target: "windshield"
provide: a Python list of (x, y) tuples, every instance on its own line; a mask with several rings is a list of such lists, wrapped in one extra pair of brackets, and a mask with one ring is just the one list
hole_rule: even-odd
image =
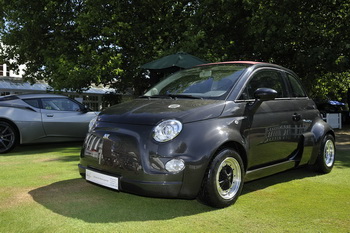
[(247, 65), (235, 64), (227, 64), (223, 65), (202, 66), (177, 72), (160, 82), (148, 91), (144, 96), (149, 97), (159, 97), (166, 96), (171, 97), (196, 98), (225, 99), (232, 87), (247, 67)]

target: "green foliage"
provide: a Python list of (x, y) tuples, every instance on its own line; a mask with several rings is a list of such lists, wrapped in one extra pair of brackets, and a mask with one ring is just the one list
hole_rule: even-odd
[(26, 64), (26, 73), (25, 78), (30, 80), (39, 79), (46, 79), (52, 87), (57, 89), (68, 88), (79, 90), (87, 88), (93, 83), (98, 84), (102, 83), (107, 84), (120, 75), (122, 71), (120, 67), (122, 55), (118, 46), (118, 29), (124, 25), (116, 25), (117, 31), (107, 29), (115, 22), (109, 18), (113, 13), (109, 4), (93, 1), (33, 1), (19, 0), (5, 3), (3, 7), (6, 14), (6, 26), (1, 31), (3, 46), (3, 59), (11, 63), (14, 68), (19, 64)]
[(341, 101), (347, 98), (346, 95), (347, 92), (350, 88), (350, 71), (347, 72), (337, 73), (330, 72), (323, 75), (318, 79), (317, 78), (316, 84), (313, 89), (314, 92), (313, 95), (318, 97), (321, 98), (326, 96), (327, 97), (334, 100), (338, 100)]
[[(350, 67), (349, 64), (350, 53), (349, 48), (349, 34), (346, 29), (350, 27), (349, 13), (350, 5), (347, 1), (330, 0), (320, 1), (315, 0), (307, 1), (286, 1), (270, 0), (261, 2), (257, 8), (252, 1), (251, 8), (253, 12), (251, 20), (250, 34), (253, 48), (250, 48), (259, 60), (271, 61), (289, 67), (299, 74), (308, 88), (312, 89), (317, 79), (323, 74), (330, 72), (341, 72), (348, 71)], [(344, 57), (342, 65), (338, 62), (340, 57)]]
[(322, 77), (329, 73), (341, 73), (350, 71), (350, 35), (347, 30), (350, 26), (350, 5), (348, 1), (336, 0), (289, 0), (285, 1), (275, 0), (257, 1), (247, 0), (217, 0), (189, 1), (167, 0), (163, 1), (153, 0), (136, 1), (120, 0), (112, 2), (104, 0), (70, 0), (66, 1), (50, 0), (37, 1), (19, 0), (14, 1), (0, 0), (0, 7), (0, 37), (6, 46), (2, 46), (2, 58), (15, 67), (19, 64), (27, 64), (26, 78), (30, 80), (37, 79), (46, 79), (55, 89), (68, 88), (79, 90), (90, 87), (90, 83), (111, 85), (121, 91), (134, 87), (138, 95), (149, 85), (143, 76), (139, 66), (165, 55), (182, 51), (192, 54), (208, 61), (239, 60), (253, 60), (277, 63), (294, 70), (302, 79), (309, 92), (316, 95), (335, 94), (330, 92), (345, 91), (344, 87), (331, 88), (328, 93), (324, 88), (319, 87), (315, 89), (316, 85), (325, 85)]

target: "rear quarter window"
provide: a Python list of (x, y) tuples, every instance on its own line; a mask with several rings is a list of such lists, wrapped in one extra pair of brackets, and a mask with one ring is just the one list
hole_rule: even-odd
[(39, 101), (39, 99), (27, 99), (23, 100), (23, 101), (31, 106), (36, 108), (40, 108)]

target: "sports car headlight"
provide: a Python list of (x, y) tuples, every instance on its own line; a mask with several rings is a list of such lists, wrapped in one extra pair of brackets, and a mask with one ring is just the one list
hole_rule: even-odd
[(89, 132), (95, 127), (95, 123), (96, 123), (98, 117), (97, 116), (95, 117), (92, 119), (91, 119), (89, 124), (88, 131)]
[(169, 141), (173, 139), (181, 132), (182, 128), (182, 124), (180, 121), (176, 120), (167, 120), (160, 123), (154, 128), (153, 133), (153, 137), (156, 141), (160, 142), (164, 142)]

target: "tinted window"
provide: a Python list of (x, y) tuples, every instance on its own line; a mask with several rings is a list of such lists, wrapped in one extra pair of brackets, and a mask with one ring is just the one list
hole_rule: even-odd
[(76, 103), (69, 99), (63, 98), (53, 98), (51, 99), (42, 99), (42, 104), (44, 109), (50, 110), (67, 111), (80, 111), (80, 105)]
[(23, 101), (32, 106), (36, 108), (39, 108), (40, 104), (39, 106), (39, 100), (37, 99), (27, 99), (23, 100)]
[(291, 92), (292, 97), (305, 97), (307, 96), (298, 80), (293, 76), (289, 74), (287, 74), (288, 79), (291, 86)]
[(239, 99), (243, 100), (250, 99), (254, 99), (254, 92), (259, 88), (270, 88), (276, 90), (278, 93), (277, 98), (289, 97), (288, 96), (288, 95), (281, 73), (277, 71), (271, 70), (263, 70), (255, 73), (246, 86), (240, 98)]

